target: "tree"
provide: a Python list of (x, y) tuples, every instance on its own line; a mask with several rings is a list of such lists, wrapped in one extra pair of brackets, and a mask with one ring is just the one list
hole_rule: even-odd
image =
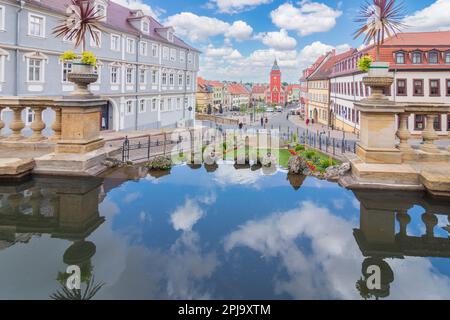
[(384, 43), (386, 37), (396, 36), (406, 25), (402, 23), (404, 16), (404, 5), (396, 3), (396, 0), (375, 0), (371, 1), (367, 0), (365, 4), (362, 5), (359, 15), (355, 21), (355, 22), (363, 24), (355, 33), (354, 39), (356, 39), (365, 33), (364, 42), (368, 45), (375, 42), (376, 48), (376, 59), (379, 60), (380, 56), (380, 48)]

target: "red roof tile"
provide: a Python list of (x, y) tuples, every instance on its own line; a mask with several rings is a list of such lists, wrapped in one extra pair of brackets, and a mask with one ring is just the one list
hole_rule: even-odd
[(248, 90), (243, 85), (239, 84), (230, 84), (228, 87), (228, 91), (230, 94), (237, 95), (248, 95), (250, 94)]

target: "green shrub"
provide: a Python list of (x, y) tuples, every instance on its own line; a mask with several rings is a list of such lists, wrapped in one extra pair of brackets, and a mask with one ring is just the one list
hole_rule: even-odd
[(297, 145), (295, 149), (296, 152), (300, 152), (305, 151), (305, 146), (303, 145)]
[(304, 154), (304, 157), (309, 160), (311, 160), (316, 156), (317, 156), (316, 152), (312, 150), (308, 150), (310, 151), (306, 151)]
[(358, 61), (358, 66), (359, 70), (365, 72), (369, 71), (371, 65), (373, 61), (372, 57), (365, 55)]
[(164, 156), (160, 156), (153, 159), (144, 165), (150, 170), (165, 170), (163, 171), (169, 170), (171, 169), (173, 164), (171, 159), (168, 157)]

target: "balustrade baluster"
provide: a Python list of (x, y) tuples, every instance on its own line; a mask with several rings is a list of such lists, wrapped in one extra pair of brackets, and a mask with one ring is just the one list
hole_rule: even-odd
[(435, 238), (434, 237), (434, 229), (437, 224), (438, 224), (438, 220), (435, 214), (428, 213), (424, 213), (422, 216), (422, 221), (425, 223), (426, 227), (426, 234), (423, 236), (429, 239)]
[(407, 227), (408, 225), (411, 221), (411, 217), (408, 215), (407, 210), (399, 210), (396, 216), (397, 221), (399, 222), (400, 228), (399, 233), (400, 237), (405, 238), (407, 237)]
[(53, 141), (57, 141), (61, 140), (62, 125), (61, 119), (62, 113), (62, 109), (59, 107), (54, 107), (52, 108), (55, 113), (55, 119), (51, 127), (51, 128), (54, 132), (53, 136), (52, 137), (51, 136), (49, 140)]
[(408, 141), (411, 137), (410, 131), (408, 129), (408, 122), (410, 114), (408, 113), (402, 113), (398, 115), (400, 119), (400, 123), (399, 128), (396, 134), (399, 139), (400, 139), (400, 143), (398, 147), (399, 150), (404, 151), (411, 151), (412, 149)]
[(32, 136), (27, 140), (35, 142), (44, 140), (45, 138), (42, 134), (42, 132), (45, 128), (46, 126), (42, 119), (43, 106), (39, 106), (37, 107), (33, 107), (31, 108), (34, 113), (34, 119), (30, 127), (33, 132)]
[(434, 121), (437, 115), (433, 114), (430, 114), (426, 115), (426, 127), (424, 131), (423, 132), (423, 144), (420, 149), (426, 152), (434, 153), (439, 152), (439, 151), (437, 147), (434, 143), (438, 138), (438, 136), (434, 128)]
[(13, 116), (13, 121), (10, 123), (9, 128), (11, 129), (12, 133), (7, 139), (9, 141), (18, 141), (24, 139), (24, 138), (21, 133), (21, 131), (25, 128), (25, 124), (23, 120), (22, 119), (22, 112), (25, 108), (26, 107), (18, 106), (13, 106), (15, 107), (11, 107), (14, 117)]

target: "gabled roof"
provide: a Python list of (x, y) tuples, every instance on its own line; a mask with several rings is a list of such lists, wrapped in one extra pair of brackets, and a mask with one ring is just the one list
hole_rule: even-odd
[(227, 88), (228, 92), (233, 95), (249, 95), (249, 91), (243, 85), (239, 84), (229, 84)]
[[(148, 35), (141, 32), (132, 26), (128, 19), (136, 18), (136, 10), (130, 9), (112, 1), (107, 0), (107, 14), (106, 21), (101, 23), (106, 27), (114, 30), (128, 33), (137, 36), (141, 35), (145, 38), (151, 39), (157, 41), (175, 45), (193, 51), (200, 52), (199, 50), (187, 44), (178, 37), (174, 36), (174, 43), (170, 42), (162, 36), (158, 34), (157, 29), (166, 28), (170, 28), (164, 26), (152, 17), (146, 16), (150, 21), (150, 32)], [(71, 4), (71, 0), (26, 0), (26, 2), (34, 6), (40, 7), (50, 11), (65, 15), (67, 7)]]
[(252, 94), (264, 94), (268, 87), (269, 86), (263, 85), (254, 85), (252, 88)]
[(352, 56), (355, 51), (355, 49), (351, 49), (341, 54), (337, 55), (336, 55), (334, 50), (328, 54), (328, 58), (327, 59), (308, 79), (309, 80), (324, 80), (329, 79), (333, 71), (334, 64), (338, 61), (348, 58), (348, 57)]

